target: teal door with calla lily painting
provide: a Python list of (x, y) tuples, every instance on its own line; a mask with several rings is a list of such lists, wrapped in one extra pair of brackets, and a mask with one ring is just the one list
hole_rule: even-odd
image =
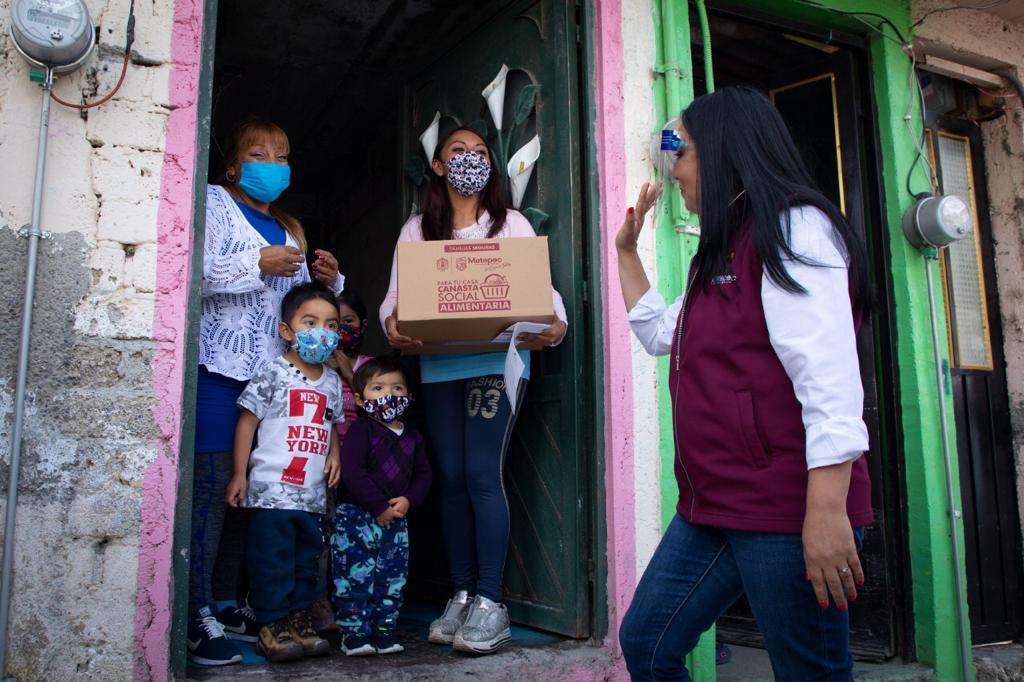
[[(505, 574), (506, 601), (513, 621), (574, 637), (587, 637), (590, 625), (588, 574), (589, 559), (587, 517), (590, 508), (587, 458), (591, 455), (582, 396), (587, 396), (583, 296), (585, 277), (580, 168), (576, 12), (574, 3), (539, 1), (511, 3), (455, 41), (407, 84), (403, 119), (404, 199), (411, 212), (416, 210), (434, 146), (457, 125), (467, 125), (485, 136), (494, 151), (493, 163), (501, 169), (509, 199), (549, 241), (552, 281), (564, 299), (569, 321), (569, 335), (559, 347), (532, 353), (531, 378), (507, 454), (505, 481), (511, 520), (511, 540)], [(449, 590), (439, 531), (420, 521), (414, 541), (412, 575), (418, 591), (443, 600)]]

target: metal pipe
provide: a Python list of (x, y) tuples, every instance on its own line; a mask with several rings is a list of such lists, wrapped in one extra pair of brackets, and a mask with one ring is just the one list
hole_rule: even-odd
[(52, 69), (46, 67), (42, 90), (42, 106), (40, 120), (31, 221), (24, 234), (28, 237), (28, 256), (14, 408), (14, 422), (11, 436), (8, 491), (6, 509), (2, 569), (0, 577), (0, 675), (6, 675), (6, 659), (12, 578), (16, 515), (26, 388), (30, 349), (32, 316), (39, 245), (39, 241), (43, 234), (40, 227), (50, 109), (50, 98), (54, 75)]
[(940, 339), (931, 261), (938, 259), (938, 250), (929, 249), (924, 252), (926, 275), (929, 299), (934, 360), (936, 369), (939, 414), (949, 507), (949, 522), (951, 538), (951, 547), (954, 575), (962, 673), (964, 682), (970, 680), (973, 661), (971, 654), (969, 627), (966, 621), (964, 578), (961, 568), (961, 552), (957, 528), (962, 517), (954, 484), (949, 432), (946, 414), (946, 375), (942, 364)]
[(704, 0), (696, 0), (696, 6), (701, 30), (704, 65), (706, 89), (708, 93), (714, 92), (714, 77), (712, 57), (712, 49), (710, 32), (708, 18)]

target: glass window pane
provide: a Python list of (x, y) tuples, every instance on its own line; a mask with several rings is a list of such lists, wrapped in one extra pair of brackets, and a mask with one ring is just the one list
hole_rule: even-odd
[(980, 247), (977, 230), (978, 224), (973, 197), (973, 182), (968, 139), (940, 133), (938, 137), (939, 159), (943, 194), (960, 196), (971, 210), (973, 228), (969, 236), (949, 246), (946, 277), (952, 294), (952, 322), (955, 326), (955, 334), (958, 366), (966, 368), (991, 369), (992, 365)]

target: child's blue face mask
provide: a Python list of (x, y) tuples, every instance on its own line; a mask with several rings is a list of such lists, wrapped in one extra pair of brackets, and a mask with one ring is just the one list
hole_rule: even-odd
[(286, 164), (270, 163), (244, 162), (241, 165), (241, 173), (239, 183), (240, 188), (258, 202), (274, 202), (290, 184), (290, 166)]
[(338, 332), (325, 328), (314, 327), (302, 329), (295, 333), (295, 340), (291, 347), (303, 361), (313, 364), (322, 364), (331, 356), (338, 345), (340, 338)]

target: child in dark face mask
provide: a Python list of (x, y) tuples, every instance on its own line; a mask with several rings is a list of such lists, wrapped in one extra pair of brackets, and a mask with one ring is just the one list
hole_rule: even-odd
[[(336, 299), (339, 311), (339, 323), (337, 331), (340, 338), (337, 348), (325, 364), (336, 371), (342, 379), (343, 409), (344, 421), (335, 422), (335, 428), (339, 441), (339, 448), (343, 444), (348, 429), (356, 420), (360, 412), (360, 400), (351, 387), (355, 371), (374, 357), (358, 352), (368, 323), (366, 307), (358, 293), (346, 288)], [(314, 629), (323, 636), (338, 630), (331, 600), (334, 590), (330, 554), (321, 565), (321, 577), (323, 581), (321, 596), (311, 607)], [(332, 536), (335, 503), (333, 490), (328, 490), (328, 511), (324, 518), (324, 536), (328, 539)]]
[(349, 427), (355, 420), (358, 413), (358, 400), (352, 389), (352, 383), (355, 371), (373, 356), (360, 354), (359, 350), (368, 324), (366, 306), (356, 292), (346, 288), (337, 298), (340, 320), (338, 331), (340, 339), (337, 349), (327, 364), (341, 375), (343, 383), (345, 421), (337, 424), (336, 429), (342, 443)]
[(411, 399), (401, 362), (392, 356), (370, 359), (354, 372), (353, 387), (361, 400), (360, 416), (349, 429), (341, 452), (342, 472), (330, 543), (331, 547), (335, 614), (342, 631), (342, 650), (349, 656), (396, 653), (403, 650), (395, 631), (407, 574), (409, 541), (406, 519), (409, 510), (422, 502), (429, 491), (432, 476), (422, 436), (400, 420)]

